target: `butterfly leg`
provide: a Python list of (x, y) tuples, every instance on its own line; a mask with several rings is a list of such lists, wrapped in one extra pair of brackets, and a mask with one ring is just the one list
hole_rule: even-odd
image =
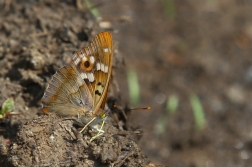
[(100, 128), (101, 129), (97, 129), (98, 133), (90, 139), (90, 143), (92, 141), (104, 133), (104, 131), (102, 129), (104, 125), (105, 121), (105, 119), (103, 119), (102, 124)]
[(82, 129), (79, 133), (82, 133), (93, 121), (97, 118), (95, 117), (91, 119)]

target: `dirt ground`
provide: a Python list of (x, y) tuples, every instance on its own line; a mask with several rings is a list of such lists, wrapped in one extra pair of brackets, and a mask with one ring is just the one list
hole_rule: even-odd
[[(169, 0), (137, 1), (133, 0), (123, 1), (118, 0), (88, 1), (100, 12), (99, 17), (93, 15), (91, 9), (81, 1), (64, 0), (60, 1), (5, 0), (0, 2), (0, 106), (8, 98), (13, 97), (15, 104), (15, 111), (21, 114), (0, 119), (0, 161), (6, 166), (84, 166), (144, 166), (157, 164), (175, 167), (249, 167), (252, 163), (252, 53), (252, 1), (246, 0), (227, 0), (219, 1), (201, 0), (189, 1)], [(47, 82), (58, 68), (68, 63), (74, 51), (81, 50), (98, 32), (107, 30), (112, 32), (114, 38), (115, 52), (113, 79), (108, 100), (109, 104), (117, 101), (119, 110), (113, 112), (105, 125), (105, 135), (92, 142), (88, 142), (92, 135), (92, 131), (87, 131), (81, 136), (77, 135), (75, 126), (71, 120), (63, 121), (55, 115), (43, 115), (39, 104)], [(127, 73), (129, 69), (136, 71), (139, 81), (141, 101), (136, 106), (130, 104)], [(205, 123), (203, 129), (199, 130), (195, 128), (195, 119), (190, 102), (191, 94), (196, 94), (199, 98), (205, 114)], [(177, 109), (173, 114), (167, 111), (167, 101), (173, 94), (179, 101)], [(150, 106), (152, 110), (135, 111), (127, 112), (127, 118), (122, 116), (122, 110), (125, 106), (132, 107), (143, 107)]]

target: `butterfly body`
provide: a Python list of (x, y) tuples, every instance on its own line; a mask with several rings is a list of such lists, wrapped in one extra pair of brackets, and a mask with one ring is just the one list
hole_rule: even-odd
[(94, 120), (90, 124), (97, 118), (101, 120), (105, 118), (105, 113), (104, 108), (105, 106), (108, 88), (112, 70), (113, 49), (112, 38), (111, 34), (108, 32), (100, 32), (88, 46), (80, 51), (77, 51), (72, 57), (70, 65), (58, 69), (49, 82), (43, 97), (42, 98), (42, 108), (43, 112), (48, 113), (55, 113), (61, 116), (76, 116), (82, 120), (86, 123), (90, 120)]

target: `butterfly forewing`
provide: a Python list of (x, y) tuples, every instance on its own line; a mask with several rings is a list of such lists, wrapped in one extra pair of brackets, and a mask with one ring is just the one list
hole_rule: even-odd
[[(96, 82), (94, 85), (95, 89), (94, 94), (94, 105), (101, 106), (103, 109), (106, 101), (107, 91), (109, 85), (109, 81), (111, 76), (112, 68), (112, 57), (113, 59), (112, 50), (113, 50), (112, 45), (112, 37), (110, 33), (102, 33), (96, 38), (95, 39), (95, 44), (96, 48), (98, 51), (98, 56), (97, 54), (98, 60), (99, 61), (100, 61), (101, 66), (99, 70), (95, 71), (94, 76), (95, 74)], [(99, 108), (96, 108), (95, 113), (98, 112)], [(100, 73), (99, 71), (100, 69)]]
[(112, 43), (112, 35), (108, 32), (102, 32), (97, 35), (94, 40), (90, 43), (88, 47), (85, 48), (81, 51), (74, 54), (72, 58), (72, 66), (77, 66), (77, 69), (81, 77), (85, 82), (87, 86), (92, 93), (93, 101), (93, 114), (96, 115), (100, 107), (104, 108), (103, 102), (105, 105), (106, 96), (112, 69), (112, 57), (113, 59), (112, 50), (113, 52)]

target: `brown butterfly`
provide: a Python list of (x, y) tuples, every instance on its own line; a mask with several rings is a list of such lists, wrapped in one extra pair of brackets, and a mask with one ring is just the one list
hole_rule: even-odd
[[(77, 51), (72, 57), (70, 65), (58, 69), (49, 82), (45, 92), (41, 100), (42, 102), (42, 108), (43, 112), (48, 113), (53, 112), (61, 116), (77, 116), (82, 122), (86, 124), (82, 131), (88, 126), (92, 126), (103, 121), (103, 125), (106, 117), (106, 113), (104, 110), (110, 78), (111, 76), (112, 68), (113, 50), (112, 37), (111, 33), (107, 32), (100, 32), (89, 45), (80, 51)], [(100, 135), (99, 132), (96, 137)]]

